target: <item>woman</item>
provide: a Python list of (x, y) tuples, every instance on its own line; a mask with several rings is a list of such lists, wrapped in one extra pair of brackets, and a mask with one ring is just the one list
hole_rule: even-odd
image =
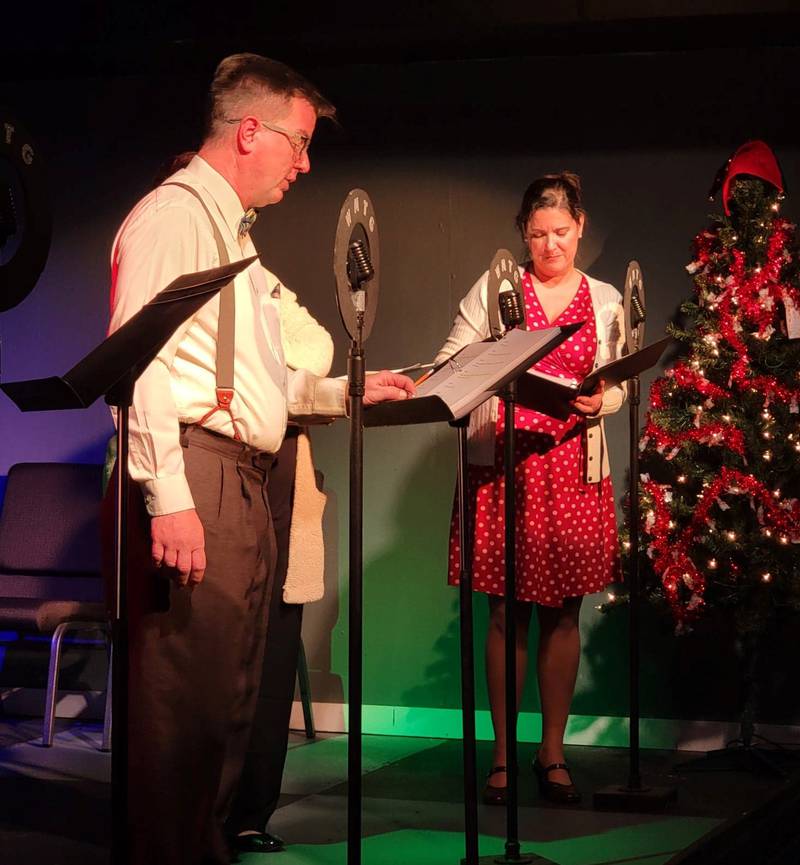
[[(574, 803), (580, 799), (564, 759), (563, 739), (580, 657), (579, 613), (583, 595), (601, 590), (618, 577), (619, 564), (614, 503), (602, 417), (621, 408), (625, 395), (622, 386), (605, 388), (602, 381), (594, 393), (574, 399), (569, 419), (563, 422), (519, 405), (516, 410), (517, 582), (517, 706), (521, 697), (526, 672), (528, 631), (532, 610), (536, 604), (540, 631), (537, 664), (542, 716), (542, 739), (534, 766), (542, 796), (555, 802)], [(516, 221), (530, 258), (521, 272), (527, 328), (532, 330), (584, 321), (584, 326), (534, 367), (553, 374), (581, 378), (620, 355), (624, 337), (621, 297), (614, 288), (575, 269), (575, 258), (586, 220), (578, 176), (568, 173), (541, 177), (527, 188)], [(488, 690), (495, 736), (494, 757), (484, 793), (486, 804), (503, 805), (506, 798), (506, 774), (504, 650), (505, 629), (502, 478), (503, 474), (503, 407), (495, 398), (472, 414), (469, 437), (470, 493), (474, 516), (473, 587), (488, 594), (490, 617), (486, 648)], [(489, 337), (486, 273), (462, 300), (451, 333), (436, 359), (438, 364), (469, 343)], [(454, 514), (450, 540), (449, 583), (459, 582), (458, 524)]]

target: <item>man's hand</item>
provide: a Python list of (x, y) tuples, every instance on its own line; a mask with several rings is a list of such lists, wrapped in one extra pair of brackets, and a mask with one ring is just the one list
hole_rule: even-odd
[(591, 395), (582, 395), (576, 398), (572, 403), (573, 409), (578, 413), (590, 416), (595, 415), (599, 412), (602, 405), (602, 401), (605, 382), (600, 379), (594, 391)]
[(369, 406), (385, 401), (389, 401), (407, 399), (415, 394), (414, 382), (407, 376), (384, 370), (365, 377), (365, 386), (364, 405)]
[(195, 509), (191, 509), (151, 518), (151, 553), (153, 561), (156, 566), (175, 570), (170, 576), (179, 586), (194, 585), (202, 581), (206, 565), (203, 527)]

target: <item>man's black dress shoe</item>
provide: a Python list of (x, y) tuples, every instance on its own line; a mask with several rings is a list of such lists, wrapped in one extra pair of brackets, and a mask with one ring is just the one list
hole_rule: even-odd
[(285, 848), (285, 842), (277, 836), (264, 832), (266, 833), (253, 833), (235, 836), (233, 839), (233, 844), (235, 851), (243, 853), (265, 853), (282, 852)]

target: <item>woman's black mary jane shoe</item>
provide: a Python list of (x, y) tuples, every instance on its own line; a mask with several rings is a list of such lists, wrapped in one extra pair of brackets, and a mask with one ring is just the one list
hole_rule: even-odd
[(487, 776), (487, 782), (484, 788), (483, 795), (483, 803), (490, 806), (506, 806), (507, 802), (507, 786), (500, 787), (489, 784), (489, 780), (492, 776), (501, 772), (506, 772), (506, 766), (494, 766), (489, 772)]
[(533, 769), (537, 779), (541, 797), (551, 802), (561, 804), (578, 804), (581, 800), (581, 795), (573, 783), (565, 784), (549, 780), (549, 773), (557, 769), (562, 769), (570, 773), (569, 767), (564, 763), (553, 763), (545, 767), (540, 762), (537, 756), (533, 763)]

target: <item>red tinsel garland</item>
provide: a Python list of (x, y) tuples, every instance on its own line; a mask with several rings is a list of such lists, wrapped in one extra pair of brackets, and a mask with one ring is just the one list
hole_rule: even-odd
[[(692, 560), (685, 549), (679, 547), (671, 541), (671, 518), (666, 499), (666, 492), (663, 486), (649, 480), (644, 483), (644, 490), (652, 499), (654, 505), (652, 519), (645, 520), (645, 533), (654, 538), (648, 549), (648, 553), (654, 560), (652, 565), (660, 577), (667, 601), (680, 627), (704, 605), (703, 596), (705, 589), (705, 579)], [(688, 602), (684, 602), (680, 588), (682, 583), (691, 593)]]
[[(754, 477), (734, 469), (723, 467), (718, 477), (707, 486), (697, 501), (692, 518), (675, 539), (671, 536), (671, 518), (665, 487), (650, 480), (645, 481), (642, 488), (654, 501), (654, 513), (652, 521), (646, 521), (645, 532), (654, 539), (647, 550), (654, 560), (654, 568), (660, 576), (667, 599), (677, 620), (684, 623), (704, 602), (705, 578), (692, 559), (689, 548), (697, 536), (705, 529), (711, 509), (723, 493), (740, 495), (746, 494), (760, 505), (759, 521), (793, 542), (800, 542), (800, 503), (794, 500), (783, 507), (778, 504), (768, 488)], [(681, 581), (691, 592), (689, 601), (684, 603), (681, 597), (680, 587)]]
[(741, 430), (734, 426), (719, 422), (702, 423), (696, 428), (673, 433), (666, 429), (657, 425), (648, 412), (642, 440), (641, 447), (645, 447), (650, 441), (654, 442), (656, 450), (661, 452), (667, 449), (678, 450), (688, 440), (696, 443), (714, 445), (725, 445), (740, 456), (744, 456), (745, 450), (744, 436)]
[(738, 356), (731, 369), (731, 383), (739, 390), (753, 389), (762, 392), (767, 399), (777, 399), (787, 403), (797, 403), (800, 399), (800, 388), (787, 387), (771, 376), (753, 377), (750, 371), (750, 358), (746, 342), (742, 335), (741, 321), (753, 325), (758, 338), (768, 339), (775, 327), (780, 302), (785, 303), (787, 299), (797, 305), (800, 300), (800, 288), (780, 281), (781, 272), (787, 260), (785, 249), (794, 226), (785, 219), (775, 218), (771, 226), (767, 242), (765, 264), (748, 272), (745, 254), (736, 248), (729, 252), (731, 261), (718, 261), (725, 256), (712, 254), (708, 231), (698, 236), (702, 240), (697, 246), (700, 263), (707, 269), (719, 265), (730, 272), (724, 280), (719, 276), (723, 290), (714, 300), (719, 312), (719, 332)]
[(665, 388), (677, 385), (688, 389), (692, 388), (707, 398), (720, 400), (731, 397), (730, 392), (708, 380), (698, 372), (689, 368), (684, 361), (678, 361), (672, 368), (665, 373), (665, 377), (654, 382), (650, 391), (650, 404), (653, 409), (664, 409), (669, 401), (663, 396)]

